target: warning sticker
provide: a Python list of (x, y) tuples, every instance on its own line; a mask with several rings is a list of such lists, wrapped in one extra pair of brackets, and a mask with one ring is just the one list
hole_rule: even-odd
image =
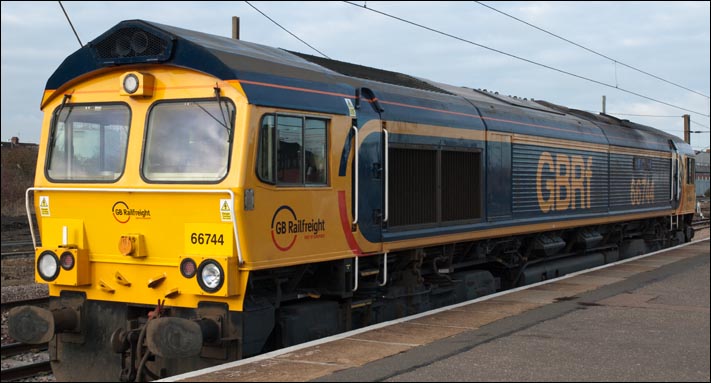
[(344, 98), (346, 104), (349, 111), (350, 118), (351, 117), (356, 117), (356, 113), (355, 108), (352, 102), (349, 98)]
[(50, 212), (49, 197), (47, 196), (40, 196), (39, 199), (39, 204), (41, 216), (50, 216)]
[(224, 222), (232, 222), (232, 201), (229, 199), (221, 199), (220, 202), (220, 212), (221, 220)]

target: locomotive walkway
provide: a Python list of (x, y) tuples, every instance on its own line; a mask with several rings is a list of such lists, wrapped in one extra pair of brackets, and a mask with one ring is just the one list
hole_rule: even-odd
[(573, 274), (555, 280), (489, 296), (439, 310), (312, 342), (252, 358), (169, 378), (163, 381), (524, 381), (710, 381), (710, 322), (709, 239), (697, 242), (585, 272)]

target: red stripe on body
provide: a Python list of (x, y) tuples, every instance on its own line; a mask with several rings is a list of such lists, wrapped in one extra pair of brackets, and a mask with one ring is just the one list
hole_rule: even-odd
[(351, 230), (351, 223), (348, 216), (346, 204), (346, 200), (345, 191), (338, 191), (338, 195), (339, 209), (342, 227), (345, 236), (350, 249), (356, 255), (362, 255), (362, 251), (359, 246)]

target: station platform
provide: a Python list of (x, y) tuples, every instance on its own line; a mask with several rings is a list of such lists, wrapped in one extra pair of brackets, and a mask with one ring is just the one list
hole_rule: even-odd
[(310, 342), (251, 358), (164, 379), (162, 381), (456, 381), (710, 381), (710, 293), (709, 238), (702, 240), (555, 279), (491, 295), (429, 312)]

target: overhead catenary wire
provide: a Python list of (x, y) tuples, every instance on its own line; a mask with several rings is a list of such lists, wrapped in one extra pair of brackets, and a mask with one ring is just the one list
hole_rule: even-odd
[(698, 125), (707, 129), (711, 129), (709, 127), (699, 123), (693, 120), (691, 120), (691, 123)]
[[(488, 5), (480, 1), (474, 1), (477, 3), (494, 11), (518, 21), (543, 32), (581, 48), (592, 53), (607, 59), (615, 63), (636, 71), (652, 77), (659, 80), (691, 92), (709, 99), (709, 96), (660, 77), (658, 76), (617, 60), (608, 56), (558, 35), (518, 18)], [(617, 75), (616, 70), (615, 73)]]
[[(671, 132), (684, 132), (684, 130), (678, 129), (667, 129), (664, 131)], [(700, 134), (709, 133), (709, 131), (689, 131), (689, 133)]]
[(61, 1), (58, 1), (59, 4), (71, 28), (81, 47), (83, 47), (83, 44), (80, 39), (77, 32), (72, 23), (64, 7), (63, 6)]
[(328, 59), (332, 59), (331, 58), (305, 41), (300, 38), (293, 33), (288, 30), (270, 17), (253, 5), (248, 1), (245, 1), (246, 5), (247, 4), (261, 14), (272, 22), (283, 30), (288, 33), (292, 36), (312, 49), (320, 54), (324, 57)]
[(388, 13), (348, 1), (344, 1), (345, 3), (409, 24), (438, 34), (476, 46), (507, 56), (541, 67), (584, 80), (600, 85), (611, 88), (671, 107), (700, 115), (706, 117), (711, 117), (711, 115), (682, 107), (660, 100), (629, 90), (567, 71), (544, 64), (493, 48), (485, 45), (432, 28)]

